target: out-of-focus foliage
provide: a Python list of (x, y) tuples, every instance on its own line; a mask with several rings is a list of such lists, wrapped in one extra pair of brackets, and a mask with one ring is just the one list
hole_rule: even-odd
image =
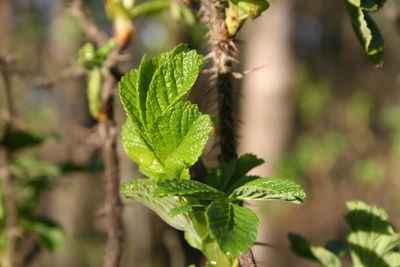
[[(31, 153), (24, 153), (28, 148), (32, 150), (43, 142), (45, 138), (39, 138), (27, 131), (21, 131), (17, 130), (11, 132), (8, 138), (3, 139), (3, 145), (8, 148), (10, 152), (14, 153), (18, 150), (19, 153), (17, 158), (11, 161), (9, 167), (13, 178), (14, 176), (13, 188), (16, 193), (16, 214), (21, 233), (18, 238), (21, 247), (32, 234), (41, 247), (52, 251), (59, 249), (63, 246), (65, 237), (63, 231), (57, 223), (47, 218), (37, 215), (37, 209), (39, 205), (41, 196), (51, 185), (53, 179), (61, 176), (61, 169), (58, 167), (31, 155)], [(2, 240), (0, 247), (0, 255), (2, 255), (7, 248), (8, 233), (6, 230), (6, 212), (3, 188), (0, 188), (1, 203), (0, 212), (0, 240)], [(0, 256), (0, 263), (5, 259)], [(22, 257), (22, 254), (17, 257)]]
[[(345, 95), (335, 94), (326, 79), (312, 77), (306, 70), (300, 69), (298, 79), (298, 90), (296, 90), (296, 126), (303, 130), (297, 132), (291, 147), (291, 151), (286, 153), (282, 158), (278, 166), (278, 175), (282, 176), (302, 178), (307, 180), (314, 179), (318, 176), (337, 179), (341, 178), (331, 176), (335, 173), (346, 173), (346, 177), (367, 185), (379, 186), (385, 183), (390, 166), (386, 163), (388, 159), (395, 161), (398, 157), (398, 149), (400, 140), (399, 129), (398, 108), (388, 106), (381, 109), (377, 106), (378, 101), (371, 92), (364, 90), (356, 90)], [(379, 146), (379, 154), (371, 152), (369, 147), (374, 144)], [(371, 143), (363, 142), (364, 137), (368, 137)], [(389, 143), (381, 143), (380, 135), (384, 141), (388, 139)]]
[[(347, 202), (347, 207), (349, 211), (345, 216), (346, 221), (349, 227), (349, 231), (347, 235), (347, 241), (354, 267), (396, 267), (400, 266), (400, 255), (399, 251), (400, 241), (400, 233), (397, 233), (389, 222), (388, 217), (385, 211), (375, 206), (370, 206), (361, 201), (356, 200)], [(291, 243), (291, 249), (298, 255), (315, 261), (326, 267), (341, 267), (340, 257), (344, 254), (345, 247), (342, 247), (338, 250), (328, 244), (324, 247), (314, 246), (310, 244), (302, 237), (296, 234), (289, 234), (289, 238)]]

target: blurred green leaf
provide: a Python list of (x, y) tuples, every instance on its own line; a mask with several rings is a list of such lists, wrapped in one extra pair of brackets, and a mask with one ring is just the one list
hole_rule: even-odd
[(301, 236), (297, 234), (293, 233), (289, 233), (288, 235), (291, 245), (290, 249), (298, 255), (315, 261), (319, 263), (323, 266), (330, 267), (340, 267), (342, 266), (339, 258), (331, 251), (325, 248), (311, 245), (308, 241)]
[(147, 16), (155, 14), (163, 11), (168, 9), (171, 5), (171, 1), (165, 0), (149, 0), (151, 1), (146, 1), (136, 6), (129, 10), (129, 13), (132, 19), (138, 16)]
[(3, 145), (7, 147), (11, 152), (15, 152), (19, 150), (32, 147), (37, 146), (44, 142), (46, 139), (46, 137), (37, 135), (26, 131), (20, 130), (15, 130), (10, 133), (3, 139), (2, 144)]
[(51, 251), (55, 251), (61, 249), (65, 242), (65, 235), (63, 231), (59, 225), (52, 221), (47, 219), (40, 218), (36, 218), (30, 223), (29, 227), (36, 234), (41, 245), (43, 247)]
[(396, 267), (400, 266), (400, 254), (398, 250), (400, 243), (400, 234), (395, 232), (388, 220), (388, 216), (384, 210), (374, 206), (370, 206), (361, 201), (355, 200), (346, 203), (349, 211), (345, 216), (346, 221), (350, 228), (350, 230), (347, 236), (351, 251), (351, 256), (355, 267)]

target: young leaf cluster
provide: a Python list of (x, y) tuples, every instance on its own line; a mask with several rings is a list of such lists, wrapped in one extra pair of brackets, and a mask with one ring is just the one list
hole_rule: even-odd
[(103, 77), (102, 73), (101, 68), (108, 55), (112, 50), (115, 46), (115, 42), (112, 38), (111, 40), (98, 49), (96, 49), (92, 43), (86, 43), (80, 48), (79, 53), (78, 63), (87, 70), (88, 77), (87, 80), (87, 95), (89, 106), (89, 110), (91, 114), (94, 118), (99, 120), (103, 119), (101, 111), (102, 105), (101, 92), (102, 94)]
[(369, 13), (378, 11), (384, 4), (387, 0), (344, 0), (346, 4), (348, 12), (349, 13), (353, 28), (364, 50), (367, 54), (368, 58), (377, 66), (382, 65), (383, 61), (384, 40), (376, 24), (372, 18)]
[(264, 162), (253, 155), (248, 154), (218, 167), (208, 174), (204, 183), (190, 179), (189, 169), (200, 157), (212, 127), (210, 117), (200, 112), (197, 107), (186, 99), (204, 63), (203, 57), (183, 44), (174, 49), (149, 60), (144, 57), (138, 69), (133, 70), (124, 76), (119, 83), (120, 97), (127, 114), (127, 119), (122, 130), (122, 143), (127, 154), (138, 163), (141, 172), (151, 178), (138, 178), (121, 186), (120, 192), (124, 197), (136, 199), (154, 211), (171, 226), (186, 232), (185, 236), (190, 245), (202, 251), (214, 266), (235, 266), (237, 255), (253, 245), (256, 237), (258, 219), (254, 212), (240, 205), (243, 200), (283, 200), (298, 203), (304, 199), (305, 193), (298, 184), (276, 178), (263, 178), (246, 175), (252, 169)]
[(310, 244), (302, 237), (296, 234), (289, 234), (292, 250), (297, 254), (315, 261), (326, 267), (342, 267), (340, 257), (344, 254), (346, 250), (350, 250), (353, 266), (358, 267), (400, 267), (400, 255), (399, 251), (400, 241), (400, 233), (396, 232), (389, 222), (387, 214), (384, 210), (374, 206), (370, 206), (361, 201), (356, 200), (346, 203), (349, 211), (345, 216), (346, 221), (349, 227), (349, 231), (347, 235), (347, 244), (345, 245), (335, 241), (329, 241), (325, 247), (314, 246)]
[(249, 18), (253, 19), (261, 15), (262, 12), (266, 10), (269, 6), (269, 2), (266, 0), (228, 0), (228, 7), (225, 12), (226, 16), (225, 22), (228, 33), (231, 36), (235, 36), (237, 32), (245, 21)]

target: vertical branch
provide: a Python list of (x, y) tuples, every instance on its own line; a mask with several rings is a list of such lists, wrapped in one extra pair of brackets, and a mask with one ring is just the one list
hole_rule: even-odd
[(219, 134), (221, 151), (220, 158), (220, 162), (226, 162), (237, 157), (236, 149), (237, 145), (235, 130), (234, 100), (235, 96), (232, 81), (232, 61), (235, 61), (234, 57), (237, 53), (236, 47), (231, 37), (228, 36), (224, 21), (225, 17), (224, 13), (225, 7), (222, 2), (210, 0), (201, 0), (201, 8), (200, 12), (204, 21), (207, 25), (209, 30), (209, 44), (211, 48), (211, 52), (209, 56), (213, 61), (213, 65), (212, 69), (214, 73), (213, 77), (218, 96), (218, 110), (219, 120), (217, 125)]
[[(119, 267), (122, 251), (122, 235), (123, 231), (122, 214), (122, 206), (119, 191), (120, 184), (119, 175), (119, 160), (116, 147), (117, 139), (117, 130), (115, 126), (115, 122), (113, 112), (113, 93), (117, 82), (112, 74), (112, 69), (117, 65), (118, 61), (119, 49), (114, 49), (108, 56), (102, 68), (102, 72), (104, 79), (102, 91), (102, 109), (98, 126), (98, 130), (102, 140), (103, 148), (103, 156), (105, 167), (105, 181), (106, 191), (105, 202), (107, 226), (107, 236), (106, 253), (104, 263), (105, 267)], [(85, 14), (81, 0), (74, 0), (71, 6), (71, 12), (78, 20), (87, 36), (99, 46), (103, 44), (108, 40), (107, 35), (102, 32)]]
[[(4, 262), (3, 263), (5, 267), (12, 267), (16, 266), (16, 254), (17, 250), (18, 228), (17, 211), (16, 202), (16, 197), (12, 183), (12, 174), (9, 165), (11, 157), (11, 153), (7, 147), (7, 143), (3, 142), (3, 143), (0, 147), (0, 170), (1, 184), (3, 189), (6, 212), (6, 229), (8, 236), (8, 240), (6, 253)], [(4, 128), (3, 141), (6, 140), (12, 129), (15, 119), (15, 111), (12, 93), (12, 87), (8, 65), (12, 59), (8, 56), (2, 56), (0, 59), (0, 70), (3, 81), (6, 100), (5, 126)]]
[(122, 206), (119, 191), (120, 184), (119, 175), (119, 162), (116, 145), (117, 141), (117, 130), (115, 126), (115, 122), (113, 112), (113, 93), (116, 81), (114, 77), (111, 73), (111, 69), (118, 63), (114, 59), (118, 54), (118, 50), (114, 49), (110, 54), (103, 68), (104, 79), (102, 100), (103, 104), (102, 110), (106, 113), (105, 116), (100, 116), (108, 119), (99, 122), (99, 132), (103, 142), (103, 154), (105, 166), (106, 192), (106, 197), (107, 231), (108, 237), (106, 247), (105, 267), (116, 267), (120, 265), (120, 260), (122, 252), (122, 231), (123, 226), (122, 219)]
[[(225, 10), (226, 6), (220, 1), (208, 0), (201, 0), (201, 7), (200, 12), (204, 22), (208, 25), (209, 44), (211, 47), (211, 52), (209, 56), (213, 61), (213, 65), (212, 70), (214, 74), (212, 77), (214, 79), (218, 97), (218, 113), (219, 119), (217, 127), (219, 135), (221, 152), (219, 158), (220, 162), (227, 162), (233, 159), (237, 158), (237, 144), (235, 128), (235, 94), (232, 81), (233, 77), (233, 70), (232, 63), (238, 60), (234, 58), (238, 55), (238, 51), (232, 39), (228, 34), (225, 23)], [(239, 262), (241, 267), (256, 267), (256, 263), (250, 248), (247, 252), (243, 253), (239, 256)]]

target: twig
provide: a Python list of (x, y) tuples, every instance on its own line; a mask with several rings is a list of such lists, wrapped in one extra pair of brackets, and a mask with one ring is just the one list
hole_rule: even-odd
[(76, 17), (78, 20), (82, 28), (85, 32), (88, 38), (92, 40), (94, 42), (99, 45), (101, 45), (107, 42), (108, 38), (106, 34), (99, 29), (87, 16), (84, 10), (82, 0), (74, 0), (71, 5), (71, 11), (72, 15)]
[[(105, 267), (119, 267), (122, 251), (122, 235), (123, 231), (122, 216), (122, 206), (119, 191), (120, 184), (119, 177), (119, 161), (116, 147), (117, 139), (117, 131), (113, 114), (113, 94), (116, 82), (113, 72), (116, 66), (121, 59), (120, 52), (116, 47), (108, 56), (102, 67), (102, 72), (104, 79), (102, 90), (102, 107), (99, 119), (98, 131), (102, 140), (103, 148), (103, 155), (105, 166), (105, 181), (106, 187), (105, 206), (107, 225), (107, 237), (106, 252), (104, 264)], [(108, 39), (107, 35), (100, 30), (86, 15), (83, 9), (82, 0), (76, 0), (72, 2), (71, 10), (73, 15), (77, 18), (86, 34), (91, 39), (99, 46), (105, 43)]]
[(120, 184), (119, 175), (119, 163), (116, 146), (117, 136), (117, 131), (114, 120), (112, 107), (113, 93), (116, 81), (111, 72), (111, 70), (117, 62), (114, 57), (118, 55), (118, 51), (114, 49), (110, 54), (107, 61), (104, 65), (103, 71), (104, 79), (102, 101), (103, 99), (103, 107), (102, 109), (106, 116), (101, 116), (108, 119), (99, 122), (99, 132), (103, 142), (103, 155), (105, 163), (106, 195), (106, 210), (108, 225), (107, 230), (108, 238), (106, 248), (106, 253), (104, 267), (116, 267), (120, 265), (120, 260), (122, 252), (122, 207), (119, 191)]
[[(16, 267), (17, 257), (16, 255), (17, 251), (18, 226), (16, 202), (16, 198), (12, 182), (13, 177), (9, 166), (11, 157), (11, 153), (7, 147), (5, 143), (0, 146), (0, 174), (6, 209), (6, 231), (8, 235), (8, 240), (7, 249), (5, 255), (4, 267)], [(6, 140), (12, 130), (15, 117), (15, 109), (13, 100), (11, 79), (7, 68), (11, 61), (11, 55), (5, 55), (0, 57), (1, 73), (4, 83), (4, 88), (6, 99), (6, 116), (3, 139)]]

